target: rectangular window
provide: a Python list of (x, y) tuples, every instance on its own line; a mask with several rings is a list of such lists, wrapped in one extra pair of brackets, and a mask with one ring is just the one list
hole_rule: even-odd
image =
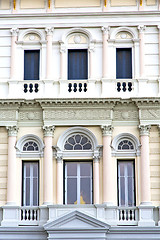
[(40, 54), (40, 50), (25, 50), (24, 53), (24, 80), (39, 80), (39, 64)]
[(92, 202), (92, 163), (90, 162), (66, 162), (65, 165), (65, 204), (91, 204)]
[(116, 51), (116, 78), (119, 79), (131, 79), (132, 77), (132, 49), (130, 48), (117, 48)]
[(118, 161), (118, 202), (119, 206), (121, 206), (130, 207), (135, 206), (135, 185), (134, 168), (134, 162), (132, 161)]
[(88, 79), (88, 53), (87, 49), (78, 49), (74, 50), (68, 50), (68, 79), (71, 80), (77, 80)]
[(38, 206), (39, 204), (39, 166), (38, 162), (23, 162), (23, 166), (22, 164), (23, 170), (23, 187), (22, 204), (24, 206)]

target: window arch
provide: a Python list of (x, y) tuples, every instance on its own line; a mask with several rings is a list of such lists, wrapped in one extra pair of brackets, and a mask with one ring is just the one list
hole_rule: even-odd
[(86, 135), (77, 133), (75, 134), (74, 134), (70, 136), (69, 137), (66, 141), (64, 145), (64, 150), (92, 150), (92, 144), (90, 140)]
[(134, 135), (127, 133), (123, 133), (121, 134), (120, 134), (113, 139), (111, 147), (112, 147), (112, 155), (115, 156), (139, 156), (140, 154), (140, 145), (139, 141)]
[(29, 134), (30, 135), (26, 135), (19, 139), (16, 145), (17, 153), (17, 157), (31, 157), (29, 158), (36, 157), (42, 157), (43, 155), (43, 151), (44, 145), (42, 141), (39, 137), (35, 135)]

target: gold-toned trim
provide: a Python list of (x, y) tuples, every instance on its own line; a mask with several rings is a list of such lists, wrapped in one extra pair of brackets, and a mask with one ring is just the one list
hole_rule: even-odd
[(142, 6), (143, 2), (143, 0), (140, 0), (140, 6)]
[(15, 11), (16, 7), (16, 0), (13, 0), (13, 8)]
[(107, 4), (107, 0), (104, 0), (104, 5), (106, 8)]
[(51, 0), (48, 0), (48, 7), (50, 10), (51, 6)]

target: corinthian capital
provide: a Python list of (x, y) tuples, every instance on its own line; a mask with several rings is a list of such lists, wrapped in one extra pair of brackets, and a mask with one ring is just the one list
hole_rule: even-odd
[(151, 127), (150, 125), (141, 125), (139, 126), (140, 132), (140, 136), (146, 136), (144, 135), (149, 136)]
[(103, 137), (104, 136), (111, 136), (112, 134), (113, 129), (112, 125), (102, 125), (101, 128)]
[(45, 31), (47, 35), (52, 35), (54, 30), (54, 28), (52, 27), (47, 27), (46, 26)]
[(55, 127), (56, 126), (43, 126), (43, 130), (45, 138), (47, 136), (51, 136), (52, 137), (54, 133)]
[(139, 25), (138, 27), (139, 33), (144, 33), (144, 32), (146, 28), (147, 27), (143, 25)]
[(10, 31), (12, 35), (13, 36), (17, 36), (19, 31), (19, 29), (17, 28), (12, 28)]
[(104, 35), (105, 34), (109, 34), (110, 30), (110, 26), (103, 26), (101, 29)]
[(8, 131), (8, 136), (17, 136), (18, 131), (18, 127), (16, 126), (7, 126), (6, 128)]

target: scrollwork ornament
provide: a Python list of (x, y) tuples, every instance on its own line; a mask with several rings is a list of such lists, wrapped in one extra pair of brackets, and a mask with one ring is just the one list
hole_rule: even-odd
[(112, 134), (113, 129), (112, 125), (102, 125), (101, 128), (103, 137), (104, 136), (111, 136)]
[(151, 127), (150, 125), (141, 125), (139, 126), (140, 132), (140, 136), (149, 136)]
[(17, 136), (18, 131), (18, 127), (16, 126), (7, 126), (6, 128), (8, 131), (8, 136)]
[(52, 138), (53, 135), (55, 130), (55, 126), (43, 126), (43, 130), (45, 138), (47, 136), (51, 136)]

